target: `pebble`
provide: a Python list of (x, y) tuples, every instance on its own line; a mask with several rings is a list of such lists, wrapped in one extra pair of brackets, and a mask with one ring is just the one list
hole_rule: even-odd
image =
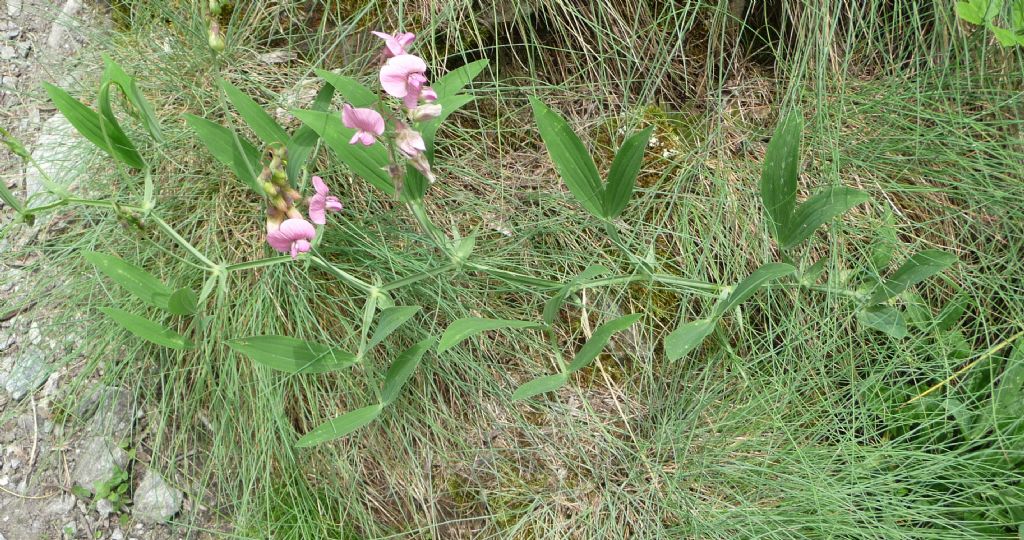
[(11, 60), (17, 57), (17, 52), (14, 47), (8, 45), (0, 46), (0, 59), (7, 60)]
[(22, 8), (22, 0), (7, 0), (7, 12), (8, 16), (12, 18), (17, 17), (21, 14)]
[(6, 378), (5, 388), (12, 399), (16, 401), (21, 399), (44, 383), (49, 375), (50, 367), (46, 361), (44, 354), (38, 348), (25, 348), (16, 360), (10, 373)]

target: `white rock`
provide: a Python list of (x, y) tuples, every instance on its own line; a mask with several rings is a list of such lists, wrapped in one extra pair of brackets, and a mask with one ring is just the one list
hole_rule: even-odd
[(98, 436), (88, 439), (78, 456), (78, 461), (72, 475), (74, 482), (91, 491), (95, 492), (98, 485), (110, 480), (117, 474), (118, 470), (125, 470), (128, 464), (128, 455), (124, 450), (115, 445), (111, 439), (107, 437)]
[(163, 523), (175, 515), (180, 509), (183, 497), (182, 492), (172, 487), (155, 471), (149, 470), (134, 494), (132, 514), (136, 519), (146, 523)]
[(7, 0), (7, 13), (9, 17), (13, 18), (17, 17), (21, 14), (22, 8), (22, 0)]

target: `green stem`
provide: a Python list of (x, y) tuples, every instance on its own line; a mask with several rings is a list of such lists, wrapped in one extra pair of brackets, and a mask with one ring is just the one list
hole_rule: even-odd
[(381, 287), (385, 291), (389, 291), (404, 287), (420, 281), (457, 268), (459, 267), (454, 263), (449, 263), (439, 267), (391, 282)]
[(372, 294), (377, 291), (377, 288), (349, 274), (329, 263), (320, 257), (311, 255), (310, 260), (330, 273), (354, 287), (368, 294)]
[(292, 261), (292, 258), (288, 255), (267, 258), (240, 263), (233, 264), (225, 266), (224, 270), (229, 273), (231, 272), (252, 269), (284, 263)]
[(161, 219), (158, 215), (151, 213), (149, 217), (169, 236), (195, 257), (205, 264), (212, 271), (216, 271), (220, 266), (209, 259), (190, 243), (177, 233), (171, 226)]

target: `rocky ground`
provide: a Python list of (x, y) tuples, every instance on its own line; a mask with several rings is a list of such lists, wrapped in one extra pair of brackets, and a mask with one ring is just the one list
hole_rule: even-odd
[[(82, 378), (83, 359), (75, 353), (83, 337), (66, 327), (55, 333), (48, 310), (33, 301), (40, 292), (28, 270), (33, 244), (61, 227), (60, 218), (50, 218), (30, 228), (21, 226), (12, 234), (0, 235), (0, 540), (58, 538), (131, 539), (199, 537), (174, 522), (187, 514), (194, 516), (191, 499), (178, 488), (187, 482), (172, 470), (152, 470), (137, 452), (144, 447), (146, 416), (129, 390)], [(76, 180), (66, 165), (81, 160), (87, 149), (79, 144), (67, 121), (46, 102), (39, 83), (50, 80), (72, 88), (79, 79), (89, 80), (93, 64), (81, 52), (90, 39), (109, 28), (109, 5), (81, 0), (0, 0), (0, 123), (23, 141), (48, 175), (59, 183), (73, 186)], [(39, 193), (43, 188), (39, 173), (28, 169), (5, 149), (0, 149), (0, 179), (22, 198)], [(11, 210), (0, 205), (0, 225), (11, 219)]]

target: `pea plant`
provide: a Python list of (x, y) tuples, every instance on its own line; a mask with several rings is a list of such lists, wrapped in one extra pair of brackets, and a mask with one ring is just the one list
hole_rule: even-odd
[[(792, 290), (809, 289), (835, 292), (853, 300), (862, 324), (899, 339), (908, 332), (895, 300), (905, 289), (953, 265), (955, 257), (935, 249), (915, 254), (888, 277), (866, 278), (857, 291), (814, 285), (824, 268), (824, 258), (798, 273), (804, 245), (820, 227), (869, 199), (866, 193), (842, 186), (825, 187), (798, 205), (796, 200), (802, 116), (794, 111), (779, 124), (767, 152), (760, 188), (770, 233), (778, 245), (779, 261), (767, 261), (735, 285), (722, 285), (665, 273), (653, 253), (638, 257), (619, 239), (618, 224), (634, 193), (653, 125), (628, 136), (617, 150), (606, 174), (602, 175), (588, 149), (561, 116), (538, 99), (530, 100), (541, 138), (569, 191), (614, 243), (635, 271), (621, 275), (594, 264), (563, 284), (479, 263), (472, 255), (477, 237), (450, 237), (432, 222), (424, 205), (435, 176), (435, 138), (440, 124), (475, 98), (462, 90), (487, 67), (486, 59), (464, 65), (429, 83), (426, 60), (410, 52), (415, 35), (374, 33), (383, 40), (377, 92), (347, 76), (318, 69), (324, 84), (309, 109), (289, 110), (302, 124), (290, 134), (248, 95), (217, 75), (216, 85), (223, 110), (234, 109), (258, 141), (248, 140), (238, 128), (186, 113), (183, 118), (213, 159), (223, 164), (265, 204), (268, 257), (234, 264), (211, 259), (163, 219), (149, 162), (122, 127), (112, 108), (111, 93), (119, 90), (126, 115), (138, 121), (154, 143), (163, 141), (159, 121), (133, 79), (108, 57), (94, 109), (54, 85), (44, 86), (52, 101), (82, 136), (108, 155), (138, 199), (137, 205), (76, 196), (50, 181), (47, 187), (54, 202), (20, 201), (0, 183), (0, 194), (26, 224), (45, 212), (72, 205), (105, 208), (139, 231), (157, 230), (179, 245), (206, 274), (199, 292), (164, 281), (112, 253), (85, 252), (85, 259), (119, 286), (172, 319), (171, 325), (110, 306), (100, 311), (134, 336), (162, 347), (187, 351), (204, 339), (205, 314), (218, 305), (228, 290), (228, 275), (274, 265), (298, 264), (322, 270), (365, 298), (355, 352), (289, 335), (243, 335), (225, 342), (231, 350), (269, 368), (294, 375), (334, 372), (356, 366), (424, 308), (417, 305), (396, 305), (393, 293), (414, 283), (446, 273), (469, 270), (530, 288), (538, 294), (552, 294), (536, 317), (517, 320), (466, 318), (452, 321), (440, 337), (427, 336), (396, 356), (380, 383), (376, 401), (346, 413), (304, 434), (296, 444), (305, 447), (340, 438), (372, 422), (395, 401), (429, 350), (441, 355), (486, 332), (540, 331), (547, 335), (555, 371), (528, 381), (512, 391), (512, 400), (523, 400), (557, 390), (597, 359), (613, 336), (640, 322), (642, 313), (627, 314), (599, 325), (576, 351), (566, 351), (556, 338), (563, 307), (585, 289), (622, 286), (635, 282), (651, 282), (716, 300), (709, 314), (683, 323), (664, 338), (664, 357), (680, 360), (720, 328), (719, 321), (764, 287), (773, 284)], [(325, 257), (317, 247), (333, 214), (344, 208), (329, 179), (311, 174), (312, 157), (321, 143), (357, 177), (404, 205), (429, 241), (447, 258), (442, 266), (385, 284), (378, 276), (358, 276)], [(216, 65), (225, 46), (216, 0), (211, 0), (208, 21), (211, 56)], [(32, 155), (5, 131), (2, 142), (35, 167)], [(330, 109), (336, 96), (344, 103), (339, 111)]]
[(959, 18), (973, 25), (979, 26), (989, 30), (1000, 44), (1005, 47), (1024, 46), (1024, 0), (961, 0), (956, 3), (956, 13)]

